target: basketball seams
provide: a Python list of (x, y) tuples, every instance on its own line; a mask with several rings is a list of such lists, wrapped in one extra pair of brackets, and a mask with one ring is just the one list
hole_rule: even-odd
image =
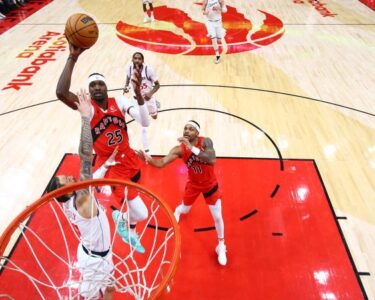
[[(87, 24), (82, 27), (78, 27), (82, 24), (81, 20), (84, 18), (89, 17), (85, 14), (75, 14), (70, 17), (66, 26), (66, 31), (70, 32), (66, 37), (70, 43), (76, 46), (84, 48), (88, 48), (92, 46), (97, 41), (99, 33), (98, 27), (94, 19), (89, 20)], [(90, 33), (87, 31), (93, 31), (91, 35), (87, 35)]]

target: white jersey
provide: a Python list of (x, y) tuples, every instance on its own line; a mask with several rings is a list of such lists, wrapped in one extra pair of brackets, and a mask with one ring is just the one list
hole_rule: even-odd
[[(155, 81), (159, 80), (158, 79), (153, 70), (150, 66), (143, 64), (142, 70), (141, 72), (142, 80), (141, 87), (141, 91), (142, 95), (152, 90)], [(134, 67), (133, 64), (132, 64), (127, 67), (127, 76), (131, 79)]]
[(110, 241), (110, 228), (107, 216), (102, 206), (95, 200), (96, 204), (98, 208), (98, 213), (96, 217), (90, 218), (85, 218), (80, 215), (77, 210), (75, 202), (75, 195), (68, 200), (68, 201), (63, 204), (64, 210), (72, 224), (77, 226), (81, 236), (81, 242), (84, 247), (88, 250), (99, 252), (104, 252), (110, 249), (111, 242)]
[[(221, 21), (222, 17), (219, 0), (207, 0), (207, 5), (205, 10), (207, 13), (207, 19), (210, 21)], [(218, 8), (220, 10), (213, 10), (214, 7)]]

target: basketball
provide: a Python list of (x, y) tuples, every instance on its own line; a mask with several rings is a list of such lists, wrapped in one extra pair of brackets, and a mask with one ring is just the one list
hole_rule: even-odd
[(89, 48), (95, 44), (98, 38), (99, 32), (98, 27), (94, 19), (87, 15), (82, 13), (71, 15), (68, 19), (66, 23), (65, 30), (65, 35), (68, 41), (73, 45), (80, 48)]

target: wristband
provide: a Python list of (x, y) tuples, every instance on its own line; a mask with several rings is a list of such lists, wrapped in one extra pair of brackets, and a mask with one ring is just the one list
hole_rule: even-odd
[(193, 154), (196, 154), (194, 155), (198, 156), (201, 150), (198, 148), (194, 146), (193, 146), (191, 150)]

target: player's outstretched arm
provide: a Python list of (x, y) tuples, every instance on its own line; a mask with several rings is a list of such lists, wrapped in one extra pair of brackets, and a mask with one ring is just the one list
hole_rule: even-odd
[(155, 167), (160, 168), (161, 168), (172, 162), (178, 158), (182, 157), (182, 150), (181, 146), (175, 146), (175, 147), (171, 149), (169, 153), (167, 155), (160, 159), (155, 159), (148, 155), (145, 155), (143, 151), (139, 151), (137, 154), (149, 164)]
[[(92, 140), (90, 121), (91, 107), (90, 98), (88, 94), (85, 90), (81, 90), (78, 94), (78, 101), (76, 104), (76, 106), (81, 115), (82, 124), (81, 129), (81, 133), (79, 149), (80, 163), (80, 181), (85, 180), (92, 179), (92, 164), (91, 164), (93, 149), (93, 138)], [(77, 191), (77, 195), (76, 199), (77, 209), (79, 213), (82, 217), (89, 218), (97, 215), (97, 207), (94, 200), (92, 202), (92, 196), (89, 189)]]
[(81, 133), (79, 149), (79, 154), (81, 162), (80, 167), (80, 181), (85, 180), (92, 179), (92, 166), (91, 162), (93, 153), (93, 141), (91, 131), (90, 121), (91, 107), (90, 98), (88, 94), (85, 90), (81, 90), (78, 94), (78, 101), (76, 104), (76, 106), (81, 115), (82, 124), (81, 129)]
[(58, 99), (71, 108), (75, 110), (78, 108), (75, 103), (79, 102), (77, 96), (73, 93), (69, 91), (71, 84), (71, 78), (75, 64), (79, 56), (85, 49), (76, 47), (70, 44), (69, 43), (70, 54), (60, 77), (56, 89), (56, 95)]

